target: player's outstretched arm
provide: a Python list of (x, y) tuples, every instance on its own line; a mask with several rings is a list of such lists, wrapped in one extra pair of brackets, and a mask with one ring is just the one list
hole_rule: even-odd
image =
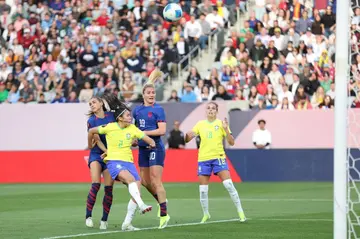
[(196, 137), (196, 136), (195, 132), (191, 131), (190, 131), (186, 133), (185, 138), (185, 143), (187, 143), (191, 141), (192, 139)]
[(146, 135), (141, 139), (148, 144), (150, 144), (148, 145), (152, 148), (155, 148), (156, 146), (155, 141), (151, 138), (148, 136)]
[(231, 133), (228, 122), (227, 118), (225, 118), (222, 123), (223, 125), (224, 130), (226, 134), (226, 139), (229, 145), (232, 146), (236, 143), (235, 142), (234, 138)]
[(95, 140), (94, 137), (95, 134), (98, 134), (98, 127), (93, 127), (95, 128), (91, 128), (88, 132), (88, 148), (91, 148), (89, 149), (93, 148), (93, 141)]

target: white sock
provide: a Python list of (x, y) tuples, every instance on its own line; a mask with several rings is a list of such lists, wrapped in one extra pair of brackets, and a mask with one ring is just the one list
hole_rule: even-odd
[(125, 219), (123, 223), (124, 224), (128, 225), (131, 224), (133, 218), (134, 218), (137, 207), (137, 205), (131, 198), (128, 204), (127, 211), (127, 213)]
[(242, 206), (241, 205), (241, 201), (240, 199), (237, 191), (233, 184), (233, 183), (231, 179), (226, 179), (228, 180), (224, 180), (223, 183), (224, 187), (226, 188), (229, 193), (232, 200), (236, 207), (238, 212), (243, 212)]
[(209, 214), (209, 210), (208, 193), (208, 185), (201, 185), (199, 186), (200, 196), (200, 201), (203, 211), (204, 215)]
[(141, 208), (144, 206), (144, 203), (142, 199), (141, 198), (140, 193), (138, 189), (137, 183), (135, 182), (131, 182), (133, 183), (128, 184), (128, 188), (129, 192), (132, 197), (136, 202), (140, 209)]

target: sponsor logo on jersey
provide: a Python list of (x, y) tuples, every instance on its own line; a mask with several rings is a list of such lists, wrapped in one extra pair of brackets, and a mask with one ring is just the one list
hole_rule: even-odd
[(215, 131), (216, 131), (220, 128), (219, 127), (217, 124), (215, 127)]
[(126, 138), (127, 140), (131, 139), (131, 134), (129, 133), (126, 134)]

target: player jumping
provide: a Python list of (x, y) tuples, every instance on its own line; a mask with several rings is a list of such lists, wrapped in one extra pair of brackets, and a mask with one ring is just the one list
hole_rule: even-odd
[(162, 72), (156, 69), (151, 74), (149, 77), (149, 82), (145, 84), (142, 91), (144, 100), (143, 104), (136, 107), (133, 111), (133, 116), (136, 126), (155, 141), (157, 147), (149, 149), (144, 141), (142, 140), (138, 142), (139, 150), (139, 165), (142, 185), (150, 192), (157, 201), (159, 205), (159, 212), (160, 222), (159, 229), (165, 228), (170, 220), (170, 217), (167, 213), (167, 207), (166, 192), (162, 183), (162, 178), (165, 156), (165, 148), (161, 138), (166, 132), (166, 121), (164, 109), (159, 105), (155, 103), (155, 89), (154, 82), (162, 76)]
[[(101, 157), (101, 156), (106, 149), (106, 143), (105, 136), (98, 137), (98, 134), (90, 144), (89, 143), (90, 153), (88, 163), (88, 165), (90, 172), (92, 183), (87, 199), (86, 216), (86, 226), (91, 228), (95, 226), (92, 219), (92, 212), (96, 199), (96, 197), (101, 185), (101, 174), (103, 174), (105, 187), (104, 188), (105, 193), (103, 200), (103, 215), (100, 222), (100, 229), (104, 230), (107, 229), (107, 221), (113, 199), (113, 181), (106, 166)], [(98, 97), (93, 97), (89, 103), (90, 109), (89, 118), (87, 122), (88, 131), (89, 130), (94, 127), (107, 124), (115, 121), (113, 113), (109, 112), (104, 112), (106, 111), (103, 100)]]
[(106, 135), (107, 147), (106, 156), (104, 160), (111, 176), (112, 180), (118, 180), (127, 185), (129, 192), (133, 199), (139, 207), (142, 213), (145, 213), (151, 211), (152, 207), (145, 204), (141, 198), (139, 189), (140, 187), (140, 179), (133, 161), (133, 157), (131, 149), (131, 146), (134, 139), (141, 139), (148, 144), (152, 148), (156, 146), (154, 140), (147, 136), (134, 125), (131, 123), (132, 119), (130, 110), (124, 105), (118, 107), (114, 114), (116, 122), (90, 129), (88, 135), (88, 142), (90, 145), (95, 134)]
[(234, 145), (234, 139), (229, 128), (228, 122), (226, 118), (222, 121), (217, 119), (218, 107), (217, 103), (213, 102), (209, 102), (206, 111), (207, 119), (198, 122), (191, 131), (186, 134), (185, 139), (186, 143), (190, 141), (197, 136), (200, 136), (201, 140), (198, 157), (198, 173), (200, 185), (199, 187), (200, 195), (200, 201), (204, 215), (200, 223), (204, 223), (210, 218), (208, 200), (208, 188), (210, 177), (212, 172), (222, 180), (224, 186), (229, 193), (232, 200), (236, 207), (241, 222), (245, 222), (246, 218), (244, 213), (238, 193), (232, 182), (226, 160), (226, 157), (223, 145), (223, 139), (225, 138), (230, 145)]

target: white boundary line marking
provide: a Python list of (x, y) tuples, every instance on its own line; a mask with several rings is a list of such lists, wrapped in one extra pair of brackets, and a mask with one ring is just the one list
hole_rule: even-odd
[[(315, 198), (267, 198), (241, 198), (241, 201), (258, 202), (333, 202), (333, 199)], [(208, 199), (212, 201), (231, 200), (227, 197), (219, 197), (218, 198), (214, 198)], [(58, 200), (65, 201), (78, 201), (78, 199), (74, 199), (68, 198), (66, 199), (60, 199)], [(176, 199), (179, 200), (197, 200), (199, 199), (191, 198), (184, 198), (180, 199)], [(35, 199), (38, 201), (48, 201), (48, 199)], [(25, 200), (35, 200), (33, 199), (22, 199)], [(128, 202), (124, 202), (124, 204), (126, 203)]]
[[(41, 239), (60, 239), (67, 238), (80, 237), (98, 235), (110, 234), (119, 233), (123, 233), (126, 231), (118, 230), (113, 230), (111, 231), (102, 231), (90, 233), (85, 233), (70, 235), (57, 236), (40, 238)], [(278, 218), (262, 218), (264, 219), (258, 218), (260, 219), (251, 219), (254, 221), (258, 220), (259, 221), (297, 221), (310, 222), (314, 221), (329, 222), (333, 222), (333, 220), (331, 219), (311, 219), (313, 218), (305, 219), (297, 219), (293, 218), (289, 219), (282, 218), (276, 219)], [(178, 224), (168, 225), (167, 228), (178, 227), (191, 226), (203, 224), (199, 222), (194, 222), (192, 223), (188, 223)], [(239, 219), (225, 219), (227, 220), (222, 220), (210, 221), (206, 223), (202, 225), (218, 223), (230, 222), (239, 221)], [(159, 228), (157, 227), (148, 227), (146, 228), (142, 228), (137, 231), (141, 231), (154, 230)], [(131, 231), (127, 231), (125, 232), (129, 232)]]

